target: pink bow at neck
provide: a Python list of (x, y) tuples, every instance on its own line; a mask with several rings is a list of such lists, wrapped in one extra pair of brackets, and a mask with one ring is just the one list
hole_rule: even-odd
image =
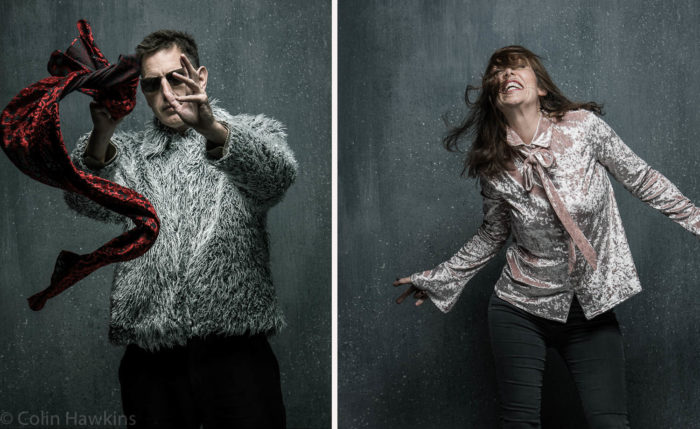
[(524, 158), (522, 175), (525, 189), (531, 193), (534, 183), (534, 172), (537, 172), (548, 199), (558, 218), (561, 222), (570, 237), (569, 244), (569, 274), (571, 273), (576, 259), (575, 246), (580, 250), (584, 258), (593, 269), (597, 269), (597, 254), (566, 208), (557, 190), (546, 171), (555, 164), (555, 158), (551, 150), (547, 147), (522, 145), (517, 147)]

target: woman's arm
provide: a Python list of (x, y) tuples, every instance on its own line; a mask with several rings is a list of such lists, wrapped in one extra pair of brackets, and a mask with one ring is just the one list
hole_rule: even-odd
[[(507, 240), (510, 234), (510, 215), (506, 202), (499, 196), (482, 180), (482, 191), (484, 216), (482, 224), (475, 235), (451, 258), (431, 270), (416, 273), (407, 278), (414, 287), (423, 291), (441, 311), (448, 312), (456, 302), (468, 281), (495, 256)], [(423, 295), (419, 294), (418, 299)]]
[(604, 121), (596, 116), (590, 115), (594, 118), (591, 130), (591, 135), (594, 150), (598, 161), (630, 192), (648, 205), (658, 210), (700, 238), (700, 209), (679, 191), (673, 183), (660, 173), (652, 168), (633, 152)]

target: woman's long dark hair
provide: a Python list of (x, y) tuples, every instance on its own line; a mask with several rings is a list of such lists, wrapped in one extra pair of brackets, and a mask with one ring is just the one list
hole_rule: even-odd
[[(570, 110), (586, 109), (602, 116), (602, 105), (592, 102), (580, 103), (571, 101), (564, 96), (554, 83), (536, 54), (521, 46), (514, 45), (499, 49), (491, 56), (480, 86), (468, 85), (465, 91), (465, 101), (470, 111), (461, 124), (451, 129), (442, 141), (448, 151), (459, 151), (458, 143), (465, 136), (473, 135), (473, 141), (466, 158), (463, 173), (467, 172), (469, 177), (492, 176), (507, 169), (507, 164), (515, 154), (506, 142), (507, 124), (504, 115), (496, 106), (496, 95), (499, 90), (499, 83), (495, 71), (499, 68), (516, 65), (525, 61), (533, 70), (537, 78), (538, 87), (546, 91), (546, 95), (539, 97), (541, 108), (558, 121)], [(475, 102), (471, 102), (469, 95), (473, 91), (480, 91)]]

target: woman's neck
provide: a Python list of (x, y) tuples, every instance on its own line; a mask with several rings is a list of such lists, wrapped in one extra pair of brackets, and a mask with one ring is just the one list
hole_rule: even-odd
[(512, 128), (526, 145), (530, 144), (534, 138), (536, 133), (541, 115), (540, 110), (538, 106), (532, 106), (531, 108), (521, 109), (510, 109), (503, 112), (509, 127)]

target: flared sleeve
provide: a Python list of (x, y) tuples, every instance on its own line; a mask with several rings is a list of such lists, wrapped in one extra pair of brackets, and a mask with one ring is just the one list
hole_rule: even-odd
[(507, 240), (510, 234), (510, 214), (507, 203), (491, 187), (486, 179), (481, 179), (482, 188), (481, 193), (483, 200), (483, 221), (476, 233), (455, 255), (431, 270), (417, 273), (410, 276), (411, 282), (420, 289), (426, 291), (429, 298), (442, 312), (449, 312), (458, 299), (467, 282), (498, 253)]

